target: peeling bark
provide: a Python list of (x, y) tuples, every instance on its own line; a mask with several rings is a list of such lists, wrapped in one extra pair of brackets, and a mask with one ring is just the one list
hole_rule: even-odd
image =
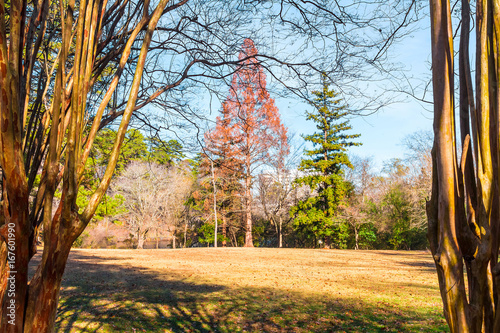
[[(74, 0), (59, 4), (61, 23), (61, 40), (60, 49), (52, 68), (48, 69), (50, 78), (40, 79), (34, 106), (28, 108), (29, 96), (20, 94), (29, 93), (32, 65), (39, 52), (46, 25), (48, 1), (41, 0), (33, 2), (29, 13), (33, 15), (28, 28), (23, 27), (26, 21), (26, 1), (10, 1), (8, 31), (5, 25), (5, 2), (0, 0), (0, 100), (0, 165), (3, 175), (0, 214), (0, 293), (1, 305), (0, 332), (53, 332), (61, 281), (72, 243), (81, 233), (89, 222), (109, 184), (123, 139), (123, 135), (117, 138), (104, 179), (83, 214), (79, 216), (76, 198), (81, 179), (81, 164), (85, 165), (88, 155), (83, 148), (85, 140), (88, 147), (92, 145), (92, 133), (86, 142), (85, 134), (87, 111), (86, 105), (95, 67), (97, 42), (101, 31), (107, 0), (80, 1), (80, 8), (76, 9)], [(150, 14), (146, 7), (142, 18), (131, 33), (126, 36), (120, 64), (127, 62), (139, 32), (146, 31), (137, 60), (131, 93), (120, 126), (121, 133), (126, 130), (136, 102), (143, 69), (152, 34), (169, 0), (161, 0)], [(28, 263), (34, 254), (37, 231), (43, 222), (44, 246), (41, 263), (28, 285)], [(36, 199), (30, 214), (29, 194), (33, 187), (34, 179), (39, 169), (43, 169)], [(52, 215), (53, 195), (60, 184), (62, 188), (62, 194), (58, 210)], [(92, 128), (98, 128), (102, 118), (98, 116), (93, 119)], [(46, 96), (48, 87), (54, 83), (52, 100)], [(80, 15), (74, 32), (74, 12)], [(35, 30), (42, 34), (34, 41), (32, 37)], [(112, 84), (107, 92), (112, 94), (117, 85)], [(75, 58), (71, 71), (65, 67)], [(122, 71), (118, 70), (115, 81), (119, 79)], [(73, 45), (74, 49), (69, 60), (69, 50)], [(50, 100), (49, 104), (41, 105), (44, 100)], [(61, 165), (63, 155), (65, 164)]]
[[(499, 290), (498, 267), (500, 207), (499, 182), (499, 109), (500, 102), (498, 85), (499, 71), (499, 46), (498, 37), (500, 16), (499, 5), (496, 1), (482, 0), (476, 2), (476, 90), (474, 96), (469, 59), (470, 6), (468, 1), (462, 0), (462, 22), (459, 55), (459, 109), (462, 155), (459, 162), (456, 154), (458, 141), (455, 135), (454, 102), (453, 39), (449, 1), (431, 1), (432, 56), (434, 103), (434, 121), (433, 176), (432, 197), (427, 204), (428, 234), (431, 250), (435, 261), (444, 308), (444, 314), (451, 332), (496, 332), (500, 326), (500, 314), (497, 310)], [(465, 280), (468, 280), (468, 292), (465, 291)]]

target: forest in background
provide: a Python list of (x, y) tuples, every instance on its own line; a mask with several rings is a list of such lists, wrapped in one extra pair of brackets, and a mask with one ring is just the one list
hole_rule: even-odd
[[(257, 50), (252, 40), (246, 38), (239, 54), (240, 68), (233, 74), (228, 96), (222, 105), (214, 127), (205, 132), (203, 146), (196, 152), (187, 154), (178, 140), (163, 141), (159, 135), (147, 136), (137, 129), (128, 129), (117, 162), (116, 170), (107, 193), (101, 200), (90, 226), (73, 244), (78, 247), (149, 248), (208, 246), (242, 246), (359, 249), (423, 249), (427, 248), (425, 205), (430, 193), (431, 177), (431, 133), (421, 132), (408, 136), (402, 144), (407, 149), (407, 158), (387, 161), (381, 170), (376, 170), (370, 157), (349, 156), (349, 147), (361, 145), (356, 141), (360, 137), (350, 125), (345, 103), (333, 89), (327, 76), (322, 74), (320, 89), (311, 92), (310, 110), (305, 110), (306, 119), (315, 123), (317, 132), (296, 137), (281, 123), (280, 113), (266, 87), (266, 76), (263, 68), (255, 59)], [(111, 125), (97, 134), (96, 140), (86, 164), (86, 172), (76, 201), (81, 208), (88, 204), (90, 194), (96, 190), (104, 174), (117, 133)]]
[[(213, 176), (210, 161), (200, 152), (191, 159), (186, 157), (182, 145), (176, 140), (164, 141), (154, 137), (148, 137), (139, 131), (131, 128), (127, 133), (115, 176), (89, 227), (75, 242), (76, 247), (140, 248), (214, 246), (214, 177), (216, 184), (216, 210), (218, 214), (218, 246), (245, 246), (245, 215), (242, 180), (237, 173), (232, 174), (215, 163)], [(381, 169), (376, 167), (371, 157), (350, 156), (353, 168), (344, 168), (344, 180), (348, 186), (347, 199), (330, 226), (331, 235), (313, 225), (299, 225), (290, 210), (301, 200), (315, 195), (308, 186), (298, 186), (295, 180), (305, 174), (297, 169), (303, 154), (303, 143), (299, 137), (289, 137), (290, 154), (286, 156), (282, 169), (267, 163), (263, 165), (255, 176), (252, 194), (253, 246), (278, 247), (286, 247), (358, 249), (423, 249), (427, 248), (425, 204), (430, 194), (432, 132), (416, 132), (406, 137), (401, 144), (406, 153), (407, 158), (387, 160)], [(80, 189), (78, 200), (85, 204), (88, 194), (98, 182), (100, 175), (107, 162), (106, 157), (116, 134), (112, 129), (105, 129), (96, 139), (99, 143), (93, 151), (87, 166), (88, 179)], [(329, 237), (329, 244), (325, 244), (325, 237)]]

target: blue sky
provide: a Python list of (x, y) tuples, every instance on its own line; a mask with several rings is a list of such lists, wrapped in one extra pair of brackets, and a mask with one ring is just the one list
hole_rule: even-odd
[[(364, 157), (372, 156), (377, 168), (381, 168), (384, 162), (392, 158), (405, 158), (405, 152), (401, 142), (406, 136), (418, 131), (432, 131), (432, 114), (429, 110), (429, 105), (425, 106), (413, 98), (402, 94), (401, 97), (407, 101), (400, 103), (392, 104), (369, 116), (359, 116), (351, 118), (351, 124), (353, 128), (353, 133), (361, 133), (360, 141), (363, 145), (359, 147), (352, 147), (350, 153)], [(408, 70), (407, 75), (423, 80), (429, 77), (430, 71), (430, 29), (421, 29), (406, 38), (390, 51), (391, 56), (397, 61), (405, 65)], [(283, 99), (276, 99), (276, 103), (280, 111), (283, 121), (292, 133), (312, 133), (316, 130), (314, 123), (305, 120), (304, 110), (310, 107), (305, 104), (296, 104), (292, 101)], [(427, 21), (423, 19), (422, 26), (426, 25)]]
[[(425, 106), (413, 98), (402, 93), (397, 98), (405, 102), (390, 105), (369, 116), (354, 116), (350, 119), (353, 129), (352, 133), (362, 134), (359, 140), (363, 145), (351, 148), (350, 153), (363, 157), (372, 157), (376, 168), (380, 170), (385, 162), (393, 158), (404, 158), (406, 153), (402, 142), (405, 137), (419, 131), (432, 131), (432, 114), (429, 103)], [(430, 79), (430, 23), (428, 18), (422, 18), (419, 24), (421, 28), (390, 48), (389, 57), (395, 62), (403, 65), (407, 69), (406, 76), (415, 78), (414, 85), (420, 85)], [(292, 99), (274, 97), (271, 90), (271, 97), (275, 98), (276, 104), (280, 111), (282, 120), (292, 133), (301, 134), (310, 134), (316, 132), (315, 123), (305, 120), (305, 110), (310, 110), (311, 106)], [(220, 101), (215, 97), (207, 110), (210, 100), (209, 96), (205, 95), (196, 102), (209, 112), (208, 118), (214, 121), (220, 108)], [(206, 123), (204, 129), (213, 127), (214, 123)], [(348, 96), (345, 100), (350, 105)], [(427, 99), (432, 98), (429, 93)], [(389, 88), (383, 85), (382, 89)]]

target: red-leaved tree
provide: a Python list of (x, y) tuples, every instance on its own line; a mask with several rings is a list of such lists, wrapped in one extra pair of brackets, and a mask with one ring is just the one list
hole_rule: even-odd
[(266, 77), (261, 66), (256, 58), (257, 50), (252, 39), (245, 39), (239, 57), (241, 65), (233, 76), (229, 95), (222, 105), (222, 116), (217, 119), (217, 128), (206, 136), (207, 146), (209, 151), (216, 153), (211, 147), (221, 144), (220, 139), (231, 147), (232, 153), (236, 159), (240, 160), (243, 167), (244, 193), (243, 198), (245, 210), (245, 224), (246, 230), (245, 247), (253, 247), (252, 230), (252, 213), (251, 215), (253, 174), (256, 168), (269, 161), (278, 159), (284, 154), (288, 154), (287, 131), (281, 122), (279, 112), (266, 88)]
[[(223, 109), (221, 116), (217, 117), (215, 129), (205, 133), (205, 140), (206, 144), (204, 156), (200, 166), (200, 174), (202, 177), (201, 187), (205, 189), (204, 210), (209, 215), (219, 216), (222, 220), (222, 247), (226, 246), (228, 218), (238, 216), (241, 211), (241, 196), (242, 188), (241, 184), (242, 174), (242, 164), (237, 151), (234, 146), (239, 140), (235, 134), (237, 127), (231, 120), (231, 116), (228, 109)], [(212, 204), (215, 200), (217, 212), (213, 212)], [(215, 191), (212, 186), (216, 187)]]

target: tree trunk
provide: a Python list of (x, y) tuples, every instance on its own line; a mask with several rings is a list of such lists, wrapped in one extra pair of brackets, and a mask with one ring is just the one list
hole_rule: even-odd
[(247, 173), (245, 181), (246, 182), (245, 197), (245, 213), (246, 219), (245, 242), (245, 247), (253, 247), (252, 226), (251, 202), (251, 193), (250, 189), (251, 183), (251, 175)]
[(28, 263), (30, 258), (29, 247), (29, 230), (27, 230), (28, 222), (27, 209), (17, 207), (12, 210), (12, 216), (5, 218), (5, 223), (2, 227), (1, 233), (5, 240), (0, 243), (1, 248), (0, 255), (1, 260), (0, 295), (2, 302), (2, 315), (0, 325), (0, 332), (21, 332), (23, 325), (23, 317), (26, 304), (26, 299), (28, 275)]
[(214, 247), (217, 247), (217, 236), (218, 227), (217, 206), (217, 191), (215, 179), (215, 174), (214, 169), (213, 160), (210, 160), (211, 164), (211, 169), (213, 185), (213, 200), (214, 220)]
[(355, 225), (354, 229), (355, 235), (355, 250), (359, 250), (359, 236), (358, 229)]
[(222, 215), (222, 219), (223, 223), (222, 228), (222, 232), (223, 238), (222, 243), (222, 247), (226, 247), (226, 238), (227, 230), (226, 232), (227, 224), (226, 217), (223, 213)]
[(55, 328), (55, 323), (61, 283), (67, 260), (71, 247), (71, 242), (61, 243), (58, 247), (59, 251), (55, 251), (50, 255), (46, 254), (50, 252), (44, 250), (42, 261), (29, 285), (29, 292), (25, 323), (24, 328), (24, 333), (39, 332), (54, 332)]
[(159, 241), (158, 228), (156, 228), (156, 249), (159, 249)]
[(137, 249), (143, 249), (144, 247), (144, 242), (145, 234), (143, 232), (142, 233), (140, 228), (138, 228), (137, 235), (138, 242), (137, 245)]
[(230, 227), (230, 231), (232, 236), (233, 247), (238, 247), (238, 244), (236, 236), (234, 230), (233, 231)]
[(41, 262), (34, 276), (30, 282), (28, 294), (26, 312), (24, 320), (24, 333), (39, 332), (54, 332), (59, 295), (60, 288), (68, 256), (70, 252), (72, 243), (81, 233), (84, 229), (84, 225), (80, 223), (78, 216), (74, 211), (70, 216), (71, 221), (64, 221), (61, 212), (62, 204), (53, 217), (51, 226), (45, 230), (44, 239), (44, 248)]
[(173, 235), (172, 240), (172, 248), (175, 249), (176, 249), (176, 239), (175, 235)]
[(280, 216), (279, 219), (279, 248), (282, 248), (282, 216)]
[(449, 1), (431, 1), (431, 31), (434, 110), (433, 182), (431, 199), (427, 204), (429, 242), (436, 266), (444, 309), (444, 314), (451, 332), (469, 332), (469, 312), (463, 276), (463, 260), (456, 234), (460, 221), (459, 211), (461, 206), (456, 186), (457, 165), (454, 127), (454, 118), (453, 37), (451, 25), (450, 6)]

